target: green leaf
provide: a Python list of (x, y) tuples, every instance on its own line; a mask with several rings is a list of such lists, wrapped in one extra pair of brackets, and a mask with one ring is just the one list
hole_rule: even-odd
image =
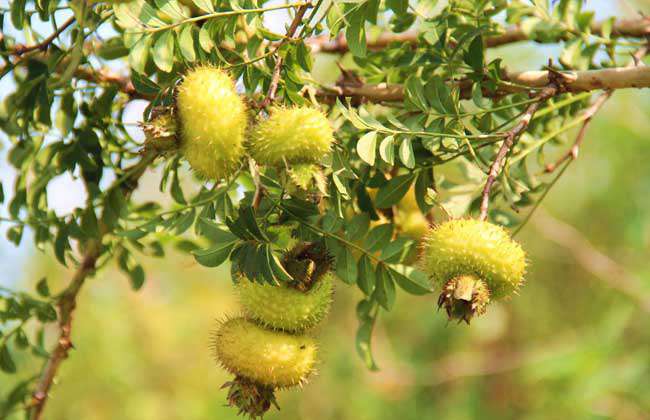
[(423, 92), (424, 92), (424, 87), (421, 80), (419, 76), (413, 75), (407, 79), (405, 86), (406, 96), (409, 101), (417, 108), (424, 112), (428, 111), (429, 106)]
[(138, 73), (144, 74), (145, 70), (149, 57), (149, 52), (151, 45), (152, 37), (148, 36), (145, 36), (134, 45), (131, 49), (129, 55), (129, 63), (130, 67), (134, 69)]
[(97, 55), (102, 58), (106, 60), (113, 60), (127, 56), (129, 54), (129, 50), (121, 37), (114, 37), (107, 40), (101, 43), (97, 49)]
[(43, 297), (47, 297), (50, 295), (50, 291), (48, 286), (47, 279), (44, 277), (37, 283), (36, 290), (39, 295)]
[(362, 290), (365, 295), (370, 296), (373, 292), (375, 288), (376, 281), (375, 270), (370, 259), (367, 255), (362, 255), (359, 261), (359, 266), (358, 270), (357, 283), (358, 287)]
[(378, 303), (387, 310), (390, 311), (394, 305), (396, 296), (395, 286), (392, 278), (389, 273), (384, 267), (380, 265), (377, 270), (377, 284), (374, 295)]
[(147, 95), (155, 95), (159, 93), (161, 89), (161, 87), (151, 80), (142, 74), (135, 72), (131, 76), (132, 82), (136, 90), (141, 93)]
[(16, 366), (11, 354), (10, 354), (9, 350), (6, 345), (0, 346), (0, 369), (6, 373), (12, 374), (16, 372)]
[(136, 264), (132, 269), (128, 271), (128, 274), (131, 286), (133, 290), (139, 290), (144, 283), (145, 279), (145, 273), (143, 268), (140, 264)]
[(407, 168), (411, 169), (415, 167), (415, 156), (413, 150), (412, 143), (410, 138), (404, 138), (401, 142), (399, 149), (399, 157), (402, 162)]
[(184, 19), (188, 17), (184, 11), (180, 6), (176, 0), (155, 0), (155, 4), (160, 11), (165, 14), (171, 18), (172, 22), (177, 22)]
[(375, 201), (376, 208), (389, 208), (398, 203), (408, 191), (415, 178), (415, 174), (410, 173), (405, 175), (401, 175), (391, 179), (383, 186), (378, 190)]
[(407, 12), (408, 8), (408, 0), (386, 0), (386, 6), (392, 10), (397, 14), (403, 14)]
[(190, 24), (182, 25), (182, 28), (178, 37), (178, 41), (180, 52), (184, 59), (191, 63), (197, 59), (196, 54), (194, 38), (194, 34), (196, 30), (194, 25)]
[(14, 27), (19, 30), (22, 30), (24, 25), (25, 20), (26, 0), (14, 0), (10, 2), (11, 9), (10, 13), (11, 15), (11, 21)]
[(69, 91), (61, 97), (60, 107), (55, 117), (56, 126), (63, 136), (67, 136), (71, 131), (74, 126), (74, 122), (77, 115), (77, 109), (73, 91)]
[(273, 253), (271, 249), (271, 245), (267, 245), (269, 258), (271, 269), (275, 277), (281, 282), (289, 282), (293, 280), (292, 276), (287, 272), (277, 256)]
[(205, 237), (212, 242), (216, 244), (220, 244), (231, 243), (237, 240), (237, 237), (234, 235), (222, 225), (218, 224), (213, 221), (203, 218), (199, 218), (197, 225), (199, 234)]
[(212, 1), (213, 0), (192, 0), (195, 5), (200, 9), (208, 13), (214, 13), (215, 11)]
[(370, 320), (362, 323), (357, 330), (356, 339), (356, 348), (357, 352), (368, 368), (372, 371), (378, 371), (379, 369), (375, 362), (372, 354), (371, 341), (374, 324), (374, 320)]
[(388, 164), (393, 165), (394, 163), (395, 150), (394, 149), (394, 136), (391, 135), (384, 138), (381, 142), (379, 148), (379, 154), (382, 159)]
[(389, 263), (395, 263), (403, 261), (409, 254), (413, 247), (415, 242), (411, 239), (403, 237), (399, 237), (393, 241), (389, 243), (382, 249), (380, 257), (382, 261)]
[(428, 279), (425, 273), (409, 266), (396, 264), (389, 265), (391, 270), (390, 274), (399, 286), (402, 289), (406, 292), (415, 295), (422, 295), (429, 294), (433, 292), (430, 281)]
[(164, 31), (162, 33), (155, 42), (153, 49), (153, 61), (159, 69), (167, 73), (172, 72), (174, 57), (174, 32), (170, 30)]
[(483, 39), (481, 35), (477, 35), (472, 41), (464, 57), (465, 62), (471, 66), (476, 72), (481, 73), (483, 72), (484, 62), (484, 50)]
[(339, 278), (348, 284), (354, 284), (357, 279), (357, 265), (353, 255), (347, 246), (342, 246), (336, 256), (335, 265), (336, 263), (336, 273)]
[(370, 222), (369, 216), (365, 213), (361, 213), (356, 215), (350, 220), (346, 224), (346, 237), (353, 240), (357, 240), (364, 237), (368, 231)]
[(372, 166), (374, 165), (376, 156), (376, 147), (377, 131), (370, 131), (362, 136), (358, 141), (356, 147), (357, 152), (361, 159), (369, 165)]
[(349, 25), (346, 29), (346, 39), (348, 43), (349, 50), (354, 56), (361, 57), (365, 57), (367, 52), (365, 22), (365, 7), (361, 7), (348, 16), (349, 21)]
[(390, 241), (393, 231), (393, 224), (387, 223), (375, 227), (370, 231), (365, 241), (366, 247), (369, 251), (376, 251), (381, 249), (386, 243)]
[(192, 252), (197, 262), (202, 265), (208, 267), (216, 267), (224, 263), (229, 256), (235, 244), (235, 241), (227, 243), (221, 243), (211, 248), (201, 250), (197, 250)]

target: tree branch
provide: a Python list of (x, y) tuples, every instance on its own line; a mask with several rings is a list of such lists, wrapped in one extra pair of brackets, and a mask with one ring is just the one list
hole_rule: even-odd
[[(534, 115), (543, 103), (561, 91), (562, 83), (560, 80), (552, 80), (550, 84), (535, 96), (538, 100), (532, 103), (528, 106), (519, 122), (512, 128), (506, 132), (506, 137), (498, 151), (496, 156), (490, 167), (486, 182), (482, 192), (482, 196), (479, 220), (486, 220), (488, 214), (489, 198), (492, 186), (501, 170), (502, 166), (507, 155), (515, 144), (519, 137), (527, 128)], [(556, 76), (560, 79), (563, 76)]]
[[(561, 71), (564, 86), (568, 92), (579, 92), (606, 89), (641, 88), (650, 87), (650, 67), (639, 67), (631, 68), (618, 67), (604, 69), (580, 71)], [(402, 85), (381, 83), (374, 85), (368, 84), (360, 86), (337, 86), (322, 88), (316, 94), (325, 100), (341, 97), (362, 98), (371, 102), (387, 102), (402, 101), (404, 97), (404, 90)], [(496, 92), (483, 92), (487, 96), (498, 97), (507, 94), (528, 92), (532, 88), (543, 88), (550, 83), (548, 71), (524, 71), (526, 72), (506, 73), (502, 77), (503, 82)], [(468, 80), (461, 80), (453, 83), (461, 89), (461, 97), (465, 99), (470, 98), (472, 82)]]
[[(615, 22), (612, 28), (611, 36), (618, 37), (625, 37), (642, 38), (650, 35), (650, 17), (645, 17), (638, 19), (622, 20)], [(342, 34), (334, 39), (330, 39), (329, 35), (322, 35), (307, 39), (306, 43), (311, 47), (311, 51), (315, 53), (346, 53), (349, 49), (345, 38)], [(399, 33), (382, 33), (376, 38), (367, 42), (368, 49), (373, 50), (379, 50), (393, 43), (402, 43), (415, 44), (418, 40), (418, 33), (414, 31)], [(487, 47), (497, 47), (513, 43), (530, 40), (530, 37), (519, 27), (507, 28), (503, 34), (488, 36), (484, 39)], [(603, 23), (596, 23), (591, 28), (591, 33), (599, 36), (603, 36)]]
[[(78, 295), (87, 278), (94, 273), (97, 261), (102, 252), (102, 238), (111, 233), (103, 228), (100, 232), (99, 237), (89, 240), (79, 266), (75, 272), (69, 285), (58, 299), (59, 319), (59, 338), (56, 346), (50, 355), (32, 396), (30, 420), (40, 420), (52, 385), (62, 363), (68, 356), (69, 351), (73, 346), (71, 338), (73, 316), (76, 308)], [(121, 188), (124, 195), (128, 197), (137, 187), (137, 182), (144, 172), (147, 166), (155, 159), (155, 155), (149, 154), (142, 157), (140, 161), (124, 172), (127, 179), (120, 178), (111, 185), (108, 190)]]
[[(584, 140), (587, 129), (593, 117), (602, 107), (613, 94), (614, 90), (608, 89), (593, 102), (591, 106), (584, 111), (585, 118), (572, 146), (567, 153), (563, 155), (554, 163), (546, 165), (545, 171), (549, 173), (553, 172), (556, 168), (569, 159), (574, 160), (578, 157), (579, 149)], [(633, 67), (638, 65), (640, 61), (648, 52), (648, 46), (641, 48), (633, 55), (633, 61), (626, 67)]]
[[(20, 56), (27, 53), (38, 50), (42, 51), (46, 51), (50, 44), (63, 32), (75, 22), (75, 17), (73, 16), (61, 25), (56, 31), (39, 43), (33, 45), (29, 45), (17, 44), (10, 49), (5, 52), (6, 54)], [(0, 33), (0, 42), (3, 40), (4, 36)]]
[(259, 105), (260, 108), (264, 108), (274, 101), (278, 88), (283, 62), (283, 58), (278, 53), (279, 49), (294, 36), (307, 10), (312, 6), (310, 2), (299, 7), (286, 33), (286, 38), (279, 43), (275, 49), (275, 54), (277, 54), (277, 59), (273, 71), (270, 86), (266, 96)]

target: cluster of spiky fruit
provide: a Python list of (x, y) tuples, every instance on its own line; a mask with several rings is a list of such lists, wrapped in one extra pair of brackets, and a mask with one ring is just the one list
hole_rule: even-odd
[(435, 287), (442, 290), (438, 303), (445, 308), (449, 317), (469, 323), (473, 316), (483, 314), (490, 301), (509, 297), (518, 290), (523, 280), (526, 268), (526, 256), (522, 248), (502, 227), (488, 222), (471, 219), (450, 220), (431, 229), (425, 237), (421, 263), (423, 269), (430, 277)]
[(236, 91), (234, 81), (227, 73), (215, 67), (201, 66), (188, 71), (176, 89), (175, 107), (164, 114), (152, 117), (150, 121), (144, 125), (148, 148), (160, 153), (175, 149), (179, 150), (194, 171), (202, 178), (218, 180), (230, 177), (241, 165), (246, 152), (262, 165), (275, 166), (288, 165), (289, 175), (296, 186), (305, 189), (321, 181), (317, 165), (329, 151), (334, 140), (332, 127), (323, 113), (313, 107), (275, 107), (270, 110), (268, 118), (259, 122), (251, 132), (250, 138), (246, 140), (249, 115), (244, 100)]
[(302, 244), (286, 253), (282, 263), (294, 280), (288, 284), (276, 285), (255, 283), (243, 277), (239, 279), (236, 287), (245, 316), (228, 319), (220, 325), (214, 336), (213, 347), (216, 360), (236, 378), (223, 386), (229, 387), (228, 402), (233, 406), (238, 407), (240, 412), (253, 418), (261, 417), (275, 402), (275, 390), (302, 385), (314, 370), (317, 362), (317, 343), (308, 333), (323, 320), (330, 308), (333, 285), (329, 270), (331, 261), (322, 247), (312, 244)]

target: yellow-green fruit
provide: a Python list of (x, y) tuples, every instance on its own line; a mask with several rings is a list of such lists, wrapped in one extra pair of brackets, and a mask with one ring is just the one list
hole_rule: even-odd
[(511, 239), (509, 234), (500, 226), (478, 220), (468, 219), (466, 220), (454, 220), (443, 223), (430, 230), (425, 239), (422, 257), (422, 267), (432, 280), (435, 286), (441, 289), (449, 280), (462, 275), (474, 275), (484, 281), (493, 300), (509, 296), (517, 289), (523, 280), (526, 267), (526, 259), (525, 254), (520, 245)]
[(242, 305), (247, 316), (260, 324), (270, 328), (294, 332), (310, 329), (323, 320), (328, 313), (331, 305), (333, 288), (332, 275), (323, 275), (308, 291), (301, 291), (291, 287), (266, 284), (261, 284), (244, 279), (240, 280), (236, 287)]
[(193, 169), (202, 177), (215, 180), (222, 179), (230, 175), (236, 170), (243, 155), (244, 148), (243, 144), (247, 121), (246, 107), (241, 97), (237, 94), (233, 81), (228, 74), (217, 68), (205, 66), (189, 71), (178, 88), (177, 103), (181, 132), (181, 151)]
[(289, 163), (317, 163), (328, 153), (334, 140), (332, 128), (324, 114), (315, 108), (308, 107), (278, 108), (272, 109), (268, 119), (259, 123), (254, 130), (249, 144), (250, 152), (254, 159), (261, 164), (270, 165), (278, 165), (285, 161)]
[(237, 376), (249, 379), (259, 384), (278, 388), (294, 386), (303, 383), (312, 372), (317, 360), (317, 346), (315, 340), (306, 336), (299, 336), (261, 328), (254, 323), (243, 318), (234, 318), (223, 323), (215, 334), (214, 341), (215, 356), (225, 369)]

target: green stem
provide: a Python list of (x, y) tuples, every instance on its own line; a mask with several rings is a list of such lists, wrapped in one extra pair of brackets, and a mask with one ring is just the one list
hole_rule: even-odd
[(539, 198), (536, 202), (531, 210), (526, 217), (513, 233), (512, 236), (513, 237), (517, 235), (529, 221), (534, 213), (548, 194), (553, 186), (554, 186), (573, 160), (569, 159), (552, 180)]

